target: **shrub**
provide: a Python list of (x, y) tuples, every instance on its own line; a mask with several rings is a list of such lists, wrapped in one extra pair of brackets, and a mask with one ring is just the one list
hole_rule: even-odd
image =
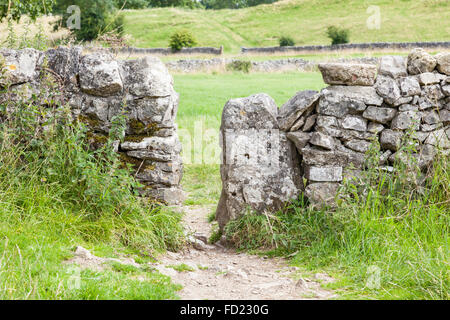
[(175, 32), (170, 39), (169, 46), (174, 52), (179, 51), (183, 48), (189, 48), (195, 46), (197, 43), (195, 39), (191, 33), (189, 31), (185, 30)]
[(232, 71), (238, 71), (246, 73), (249, 73), (252, 67), (252, 65), (250, 61), (235, 60), (233, 61), (226, 66), (227, 70)]
[(103, 34), (115, 30), (120, 34), (123, 30), (123, 17), (120, 15), (115, 15), (116, 9), (116, 3), (111, 0), (98, 1), (82, 0), (59, 0), (55, 6), (55, 12), (60, 15), (60, 19), (55, 26), (55, 29), (66, 28), (68, 20), (75, 12), (67, 13), (67, 8), (72, 5), (78, 6), (82, 11), (80, 17), (80, 29), (75, 28), (70, 30), (78, 41), (91, 41), (96, 39)]
[(287, 46), (294, 46), (295, 44), (294, 40), (290, 37), (283, 36), (279, 39), (279, 43), (280, 47)]
[(332, 41), (332, 45), (343, 44), (348, 43), (349, 41), (349, 31), (348, 29), (340, 28), (333, 26), (331, 26), (327, 28), (327, 35)]

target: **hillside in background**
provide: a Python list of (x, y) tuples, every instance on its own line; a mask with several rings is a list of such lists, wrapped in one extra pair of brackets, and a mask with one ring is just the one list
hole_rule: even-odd
[[(350, 29), (350, 42), (381, 42), (426, 41), (450, 41), (450, 0), (373, 0), (369, 1), (359, 0), (286, 0), (272, 4), (236, 10), (213, 10), (166, 8), (125, 11), (125, 33), (132, 36), (136, 47), (167, 47), (169, 37), (175, 30), (188, 29), (196, 36), (199, 46), (224, 46), (226, 52), (238, 52), (241, 47), (278, 45), (278, 37), (283, 36), (291, 36), (298, 45), (329, 44), (330, 40), (325, 35), (326, 26), (334, 25)], [(368, 8), (373, 5), (380, 7), (381, 23), (380, 29), (369, 30), (366, 23), (368, 18), (373, 15), (374, 11), (368, 12)]]

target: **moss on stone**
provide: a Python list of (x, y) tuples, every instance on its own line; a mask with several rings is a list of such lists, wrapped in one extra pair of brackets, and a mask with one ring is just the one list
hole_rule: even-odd
[(151, 136), (155, 134), (159, 129), (157, 124), (155, 123), (144, 124), (142, 121), (135, 119), (131, 119), (128, 123), (128, 125), (130, 129), (134, 135), (149, 135)]

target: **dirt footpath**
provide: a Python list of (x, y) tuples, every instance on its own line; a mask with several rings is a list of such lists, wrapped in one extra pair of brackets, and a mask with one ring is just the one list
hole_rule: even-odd
[(324, 274), (317, 274), (311, 279), (301, 278), (297, 268), (288, 266), (284, 259), (266, 259), (262, 257), (237, 252), (231, 249), (227, 249), (219, 245), (210, 246), (204, 243), (210, 234), (212, 226), (207, 220), (207, 216), (214, 208), (210, 206), (186, 206), (178, 209), (185, 213), (184, 223), (190, 234), (195, 234), (196, 239), (193, 248), (187, 249), (183, 252), (177, 253), (168, 253), (160, 258), (158, 263), (153, 266), (162, 273), (171, 277), (174, 283), (182, 284), (183, 288), (178, 294), (182, 299), (191, 300), (215, 300), (219, 299), (234, 300), (262, 300), (271, 299), (282, 300), (305, 299), (329, 299), (335, 297), (333, 293), (320, 287), (322, 283), (333, 281), (330, 277)]

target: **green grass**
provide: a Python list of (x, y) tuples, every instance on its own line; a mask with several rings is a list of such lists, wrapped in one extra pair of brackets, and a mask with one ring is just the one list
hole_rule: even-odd
[(183, 159), (185, 167), (182, 183), (184, 190), (189, 193), (189, 197), (186, 201), (186, 205), (205, 204), (216, 204), (220, 196), (221, 188), (221, 182), (219, 170), (220, 158), (219, 133), (222, 110), (227, 101), (232, 98), (245, 97), (257, 93), (267, 93), (273, 98), (279, 106), (283, 104), (297, 92), (306, 88), (319, 90), (324, 87), (321, 75), (317, 73), (279, 73), (275, 74), (253, 73), (248, 74), (240, 73), (219, 74), (174, 75), (175, 90), (180, 94), (180, 102), (177, 120), (180, 138), (183, 144)]
[[(405, 41), (447, 41), (450, 33), (450, 3), (446, 0), (375, 0), (371, 1), (351, 0), (286, 0), (274, 4), (236, 10), (195, 10), (175, 8), (165, 8), (125, 11), (125, 33), (131, 35), (135, 41), (134, 45), (141, 47), (168, 47), (170, 35), (179, 29), (189, 29), (197, 39), (200, 46), (224, 46), (226, 52), (240, 52), (240, 47), (265, 46), (277, 46), (279, 37), (284, 36), (292, 37), (297, 45), (330, 44), (330, 40), (325, 36), (326, 29), (330, 24), (350, 29), (350, 41), (354, 43), (386, 41), (398, 42)], [(370, 30), (365, 26), (369, 15), (366, 10), (372, 5), (380, 6), (381, 13), (381, 29)]]

